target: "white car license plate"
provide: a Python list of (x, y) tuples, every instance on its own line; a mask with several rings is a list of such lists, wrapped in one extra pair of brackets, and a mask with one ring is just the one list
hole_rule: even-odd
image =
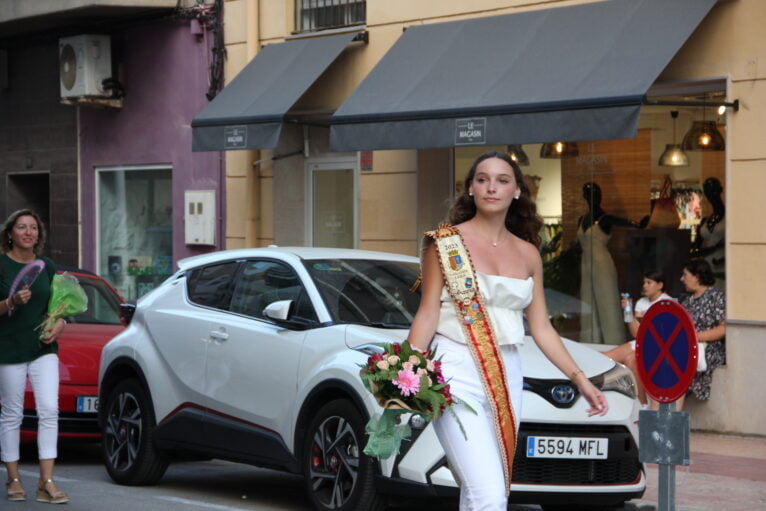
[(98, 409), (98, 396), (77, 396), (76, 407), (77, 413), (97, 413)]
[(554, 458), (577, 459), (606, 459), (608, 452), (608, 438), (566, 437), (529, 436), (527, 439), (527, 450), (526, 454), (528, 458)]

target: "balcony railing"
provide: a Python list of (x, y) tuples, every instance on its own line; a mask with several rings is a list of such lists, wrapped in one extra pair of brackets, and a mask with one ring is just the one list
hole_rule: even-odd
[(308, 32), (363, 24), (366, 20), (366, 0), (296, 0), (296, 26), (298, 32)]

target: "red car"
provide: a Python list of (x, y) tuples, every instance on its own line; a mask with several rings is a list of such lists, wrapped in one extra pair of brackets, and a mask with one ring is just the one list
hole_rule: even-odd
[[(99, 440), (101, 436), (97, 421), (98, 393), (98, 371), (103, 346), (125, 328), (121, 319), (120, 306), (123, 300), (110, 284), (99, 276), (85, 270), (60, 268), (59, 273), (65, 271), (77, 277), (88, 297), (88, 309), (83, 313), (67, 319), (67, 324), (59, 340), (60, 381), (59, 398), (59, 439)], [(26, 391), (24, 416), (21, 429), (21, 442), (37, 441), (37, 418), (32, 388), (28, 382)]]

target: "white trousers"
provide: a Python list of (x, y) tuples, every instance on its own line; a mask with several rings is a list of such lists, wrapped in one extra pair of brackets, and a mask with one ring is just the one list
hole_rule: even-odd
[(3, 462), (13, 462), (19, 460), (20, 427), (22, 422), (24, 406), (24, 398), (27, 376), (32, 384), (38, 417), (38, 459), (52, 459), (57, 457), (58, 415), (59, 363), (57, 354), (46, 354), (28, 363), (12, 364), (0, 364), (0, 402), (2, 406), (0, 417), (0, 454)]
[[(505, 493), (505, 483), (500, 448), (496, 436), (492, 411), (468, 346), (437, 334), (433, 343), (438, 345), (436, 359), (441, 357), (443, 375), (450, 380), (450, 390), (453, 395), (466, 402), (475, 410), (476, 414), (461, 406), (454, 407), (466, 433), (466, 439), (451, 414), (446, 413), (434, 423), (435, 430), (449, 462), (451, 469), (459, 480), (460, 488), (460, 511), (506, 511), (508, 503)], [(507, 379), (518, 430), (522, 400), (523, 379), (520, 355), (516, 346), (503, 345), (501, 351), (505, 366)]]

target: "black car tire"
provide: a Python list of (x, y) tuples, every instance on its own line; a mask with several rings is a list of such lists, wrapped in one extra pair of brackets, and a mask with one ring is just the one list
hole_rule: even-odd
[(375, 491), (375, 461), (362, 452), (365, 440), (363, 416), (351, 402), (344, 399), (332, 401), (321, 408), (310, 422), (304, 443), (301, 462), (305, 476), (307, 492), (315, 509), (322, 511), (328, 510), (343, 511), (359, 510), (376, 511), (384, 509), (385, 501)]
[(137, 379), (127, 379), (117, 384), (108, 395), (105, 405), (106, 419), (101, 441), (103, 462), (110, 476), (117, 484), (130, 485), (152, 485), (157, 483), (164, 474), (168, 466), (168, 461), (164, 459), (154, 445), (152, 439), (152, 433), (156, 425), (154, 412), (146, 391)]

